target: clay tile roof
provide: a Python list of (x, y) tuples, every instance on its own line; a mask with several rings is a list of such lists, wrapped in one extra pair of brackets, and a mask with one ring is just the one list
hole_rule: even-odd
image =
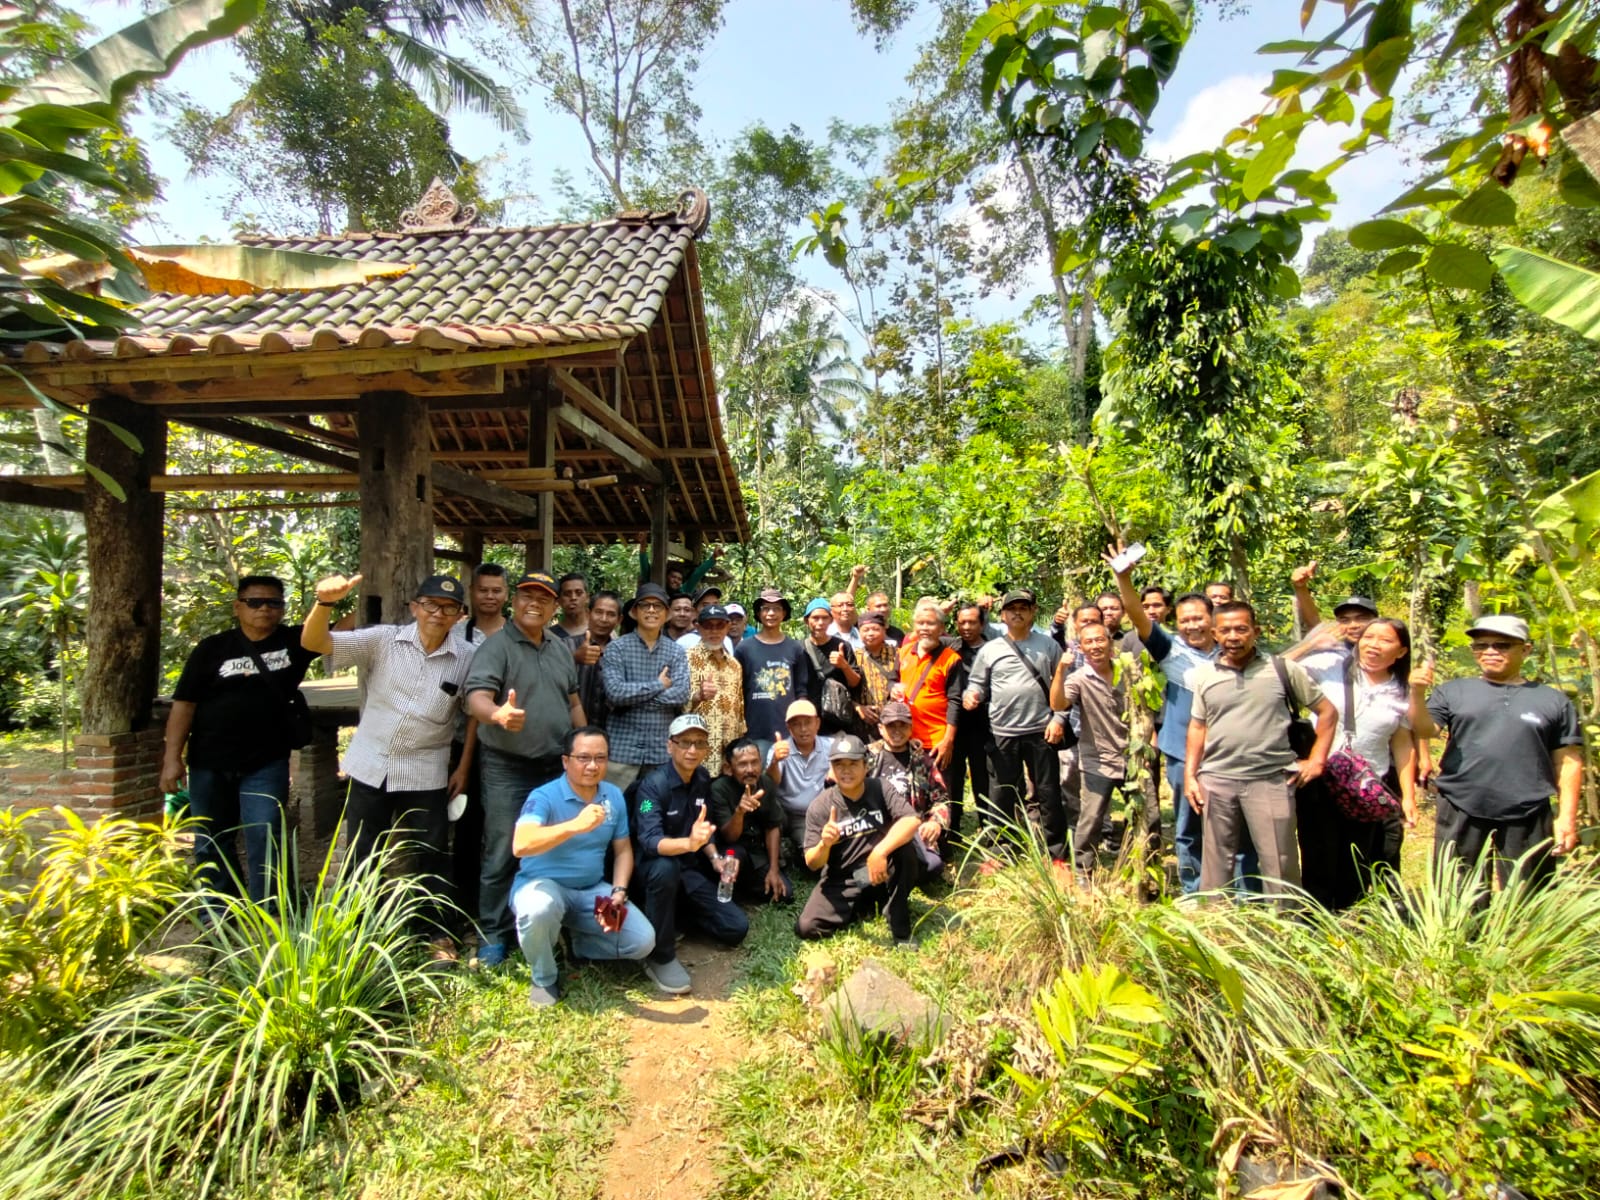
[(251, 342), (268, 332), (311, 333), (319, 329), (382, 330), (397, 342), (408, 342), (420, 328), (451, 324), (481, 327), (517, 327), (516, 343), (558, 343), (632, 337), (652, 325), (696, 231), (679, 213), (617, 218), (592, 225), (557, 225), (529, 228), (479, 228), (437, 233), (372, 234), (365, 237), (249, 238), (246, 244), (413, 265), (407, 274), (339, 288), (304, 292), (267, 292), (237, 297), (157, 295), (140, 306), (141, 336), (169, 338), (181, 334), (202, 338), (224, 332)]

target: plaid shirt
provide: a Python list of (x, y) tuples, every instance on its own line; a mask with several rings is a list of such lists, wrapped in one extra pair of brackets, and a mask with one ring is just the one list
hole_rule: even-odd
[[(635, 632), (614, 639), (603, 652), (601, 665), (606, 696), (610, 707), (607, 726), (611, 760), (626, 764), (648, 765), (667, 762), (667, 729), (690, 698), (690, 670), (685, 650), (664, 633), (651, 650)], [(670, 686), (663, 689), (659, 677), (663, 669), (669, 670)]]

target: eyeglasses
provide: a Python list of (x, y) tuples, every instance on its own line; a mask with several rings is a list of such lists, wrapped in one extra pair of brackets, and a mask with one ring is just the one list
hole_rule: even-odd
[(606, 752), (598, 754), (574, 754), (566, 756), (573, 761), (583, 766), (606, 765), (610, 757)]
[(249, 597), (240, 599), (240, 603), (252, 610), (258, 610), (263, 608), (280, 609), (285, 608), (286, 604), (283, 599), (264, 597)]
[(1504, 641), (1486, 642), (1473, 641), (1471, 645), (1471, 651), (1476, 654), (1492, 651), (1502, 654), (1517, 648), (1521, 643)]
[(425, 612), (431, 615), (453, 618), (460, 617), (462, 610), (460, 606), (452, 604), (442, 605), (430, 599), (419, 599), (414, 602)]
[(674, 738), (673, 743), (683, 749), (704, 752), (709, 750), (709, 741), (704, 739), (686, 740)]

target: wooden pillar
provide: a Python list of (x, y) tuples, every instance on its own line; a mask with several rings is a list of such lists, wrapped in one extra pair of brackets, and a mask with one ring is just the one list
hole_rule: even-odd
[[(548, 375), (536, 370), (530, 383), (528, 416), (529, 438), (527, 466), (554, 469), (556, 462), (556, 425), (555, 410), (560, 404), (560, 399), (548, 382)], [(553, 564), (555, 498), (552, 492), (542, 492), (536, 495), (540, 513), (524, 539), (526, 551), (525, 570), (551, 573)]]
[(459, 539), (461, 544), (463, 571), (463, 583), (467, 582), (472, 570), (483, 562), (484, 538), (481, 532), (469, 531), (460, 535)]
[(668, 507), (666, 486), (656, 486), (649, 491), (651, 528), (650, 541), (651, 580), (658, 584), (665, 585), (668, 560), (668, 528), (667, 521)]
[(407, 605), (421, 581), (433, 573), (434, 525), (430, 464), (430, 434), (426, 400), (403, 393), (370, 393), (358, 401), (361, 546), (359, 624), (394, 623), (407, 619)]
[[(86, 436), (86, 462), (119, 483), (127, 497), (120, 501), (90, 475), (85, 484), (84, 515), (90, 585), (87, 619), (87, 667), (79, 688), (83, 697), (83, 733), (90, 735), (118, 734), (142, 729), (150, 718), (160, 667), (160, 622), (165, 496), (150, 489), (150, 476), (166, 473), (166, 421), (157, 411), (119, 397), (104, 397), (91, 401)], [(132, 450), (99, 421), (111, 421), (140, 442), (140, 450)]]
[(684, 536), (686, 551), (686, 557), (692, 571), (702, 560), (704, 556), (704, 531), (698, 528), (686, 530)]

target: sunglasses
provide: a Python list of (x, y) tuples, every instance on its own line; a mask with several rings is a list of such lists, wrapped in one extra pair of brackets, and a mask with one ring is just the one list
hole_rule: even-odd
[(240, 598), (240, 602), (252, 610), (258, 610), (263, 608), (284, 609), (287, 603), (282, 599), (262, 597)]
[(1473, 641), (1471, 645), (1471, 651), (1476, 654), (1492, 651), (1503, 654), (1517, 648), (1521, 643), (1504, 641), (1486, 642)]

